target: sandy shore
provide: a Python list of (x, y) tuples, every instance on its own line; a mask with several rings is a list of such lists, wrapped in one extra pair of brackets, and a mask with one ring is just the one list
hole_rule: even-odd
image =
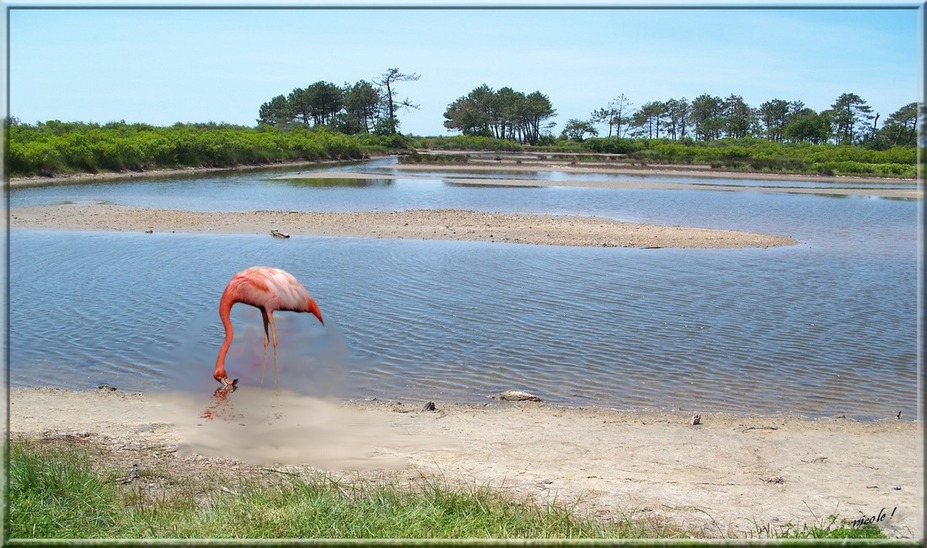
[(598, 217), (504, 213), (489, 213), (451, 209), (386, 212), (312, 212), (278, 211), (204, 212), (142, 208), (90, 203), (11, 208), (10, 215), (12, 228), (213, 233), (269, 234), (272, 229), (291, 235), (308, 234), (312, 235), (457, 240), (576, 246), (717, 248), (770, 247), (796, 244), (795, 240), (788, 237), (746, 232), (620, 222)]
[[(219, 405), (207, 395), (145, 394), (103, 390), (14, 389), (9, 393), (12, 435), (97, 446), (102, 452), (102, 464), (129, 471), (134, 463), (146, 470), (169, 471), (168, 479), (157, 474), (146, 480), (145, 489), (155, 493), (171, 488), (170, 476), (203, 478), (212, 473), (242, 477), (322, 469), (343, 477), (394, 477), (412, 481), (422, 473), (435, 474), (461, 486), (488, 486), (538, 501), (555, 501), (605, 519), (638, 518), (660, 520), (700, 530), (706, 537), (757, 537), (764, 526), (779, 530), (787, 524), (824, 524), (831, 513), (850, 520), (885, 515), (879, 524), (890, 537), (923, 538), (923, 424), (897, 420), (863, 423), (840, 418), (813, 420), (784, 416), (702, 415), (700, 425), (692, 425), (691, 414), (555, 407), (543, 403), (487, 401), (487, 405), (461, 405), (436, 402), (436, 411), (422, 410), (425, 402), (335, 402), (304, 397), (281, 390), (242, 387)], [(214, 419), (203, 419), (207, 407)]]

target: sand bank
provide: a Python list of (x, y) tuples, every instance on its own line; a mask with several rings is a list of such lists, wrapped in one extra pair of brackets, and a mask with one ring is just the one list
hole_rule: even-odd
[(545, 215), (514, 213), (489, 213), (454, 209), (414, 210), (387, 212), (313, 212), (277, 211), (202, 212), (131, 207), (93, 203), (75, 203), (58, 205), (12, 208), (10, 214), (11, 228), (212, 233), (270, 234), (271, 229), (293, 235), (349, 236), (383, 238), (484, 241), (489, 242), (578, 246), (661, 248), (718, 248), (771, 247), (797, 244), (795, 240), (786, 236), (712, 229), (630, 223), (592, 216)]

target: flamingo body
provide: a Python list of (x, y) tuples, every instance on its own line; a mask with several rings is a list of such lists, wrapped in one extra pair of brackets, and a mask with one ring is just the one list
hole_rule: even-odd
[(302, 284), (288, 272), (274, 267), (257, 266), (246, 269), (234, 275), (227, 285), (220, 299), (219, 313), (225, 332), (225, 338), (219, 351), (214, 372), (214, 378), (225, 386), (235, 386), (237, 379), (229, 380), (224, 367), (225, 358), (233, 339), (233, 328), (230, 317), (231, 308), (236, 303), (243, 303), (261, 309), (264, 328), (264, 361), (262, 369), (262, 382), (266, 366), (267, 348), (273, 335), (275, 386), (277, 382), (277, 336), (273, 316), (273, 311), (287, 311), (311, 313), (324, 325), (321, 313), (316, 303)]

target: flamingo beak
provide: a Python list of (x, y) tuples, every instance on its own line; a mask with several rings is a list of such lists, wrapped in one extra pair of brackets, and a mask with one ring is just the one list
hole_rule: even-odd
[(229, 379), (227, 376), (216, 379), (220, 382), (221, 386), (219, 390), (227, 389), (231, 388), (233, 390), (237, 389), (237, 384), (240, 379)]
[(316, 316), (322, 325), (324, 326), (324, 321), (321, 313), (315, 301), (311, 297), (309, 300), (309, 312)]

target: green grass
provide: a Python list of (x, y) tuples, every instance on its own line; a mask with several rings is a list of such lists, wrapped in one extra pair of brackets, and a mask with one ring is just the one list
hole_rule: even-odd
[(91, 471), (88, 454), (53, 446), (39, 448), (28, 444), (10, 443), (9, 488), (9, 510), (10, 532), (13, 537), (68, 538), (85, 536), (87, 531), (108, 531), (114, 527), (119, 517), (114, 497), (114, 487)]
[[(11, 539), (142, 539), (193, 538), (283, 539), (290, 538), (353, 539), (595, 539), (694, 538), (700, 535), (659, 522), (623, 516), (616, 522), (604, 523), (578, 514), (572, 509), (554, 504), (542, 505), (517, 499), (486, 487), (459, 488), (450, 486), (441, 478), (421, 476), (412, 481), (359, 479), (346, 482), (321, 473), (306, 477), (278, 473), (270, 479), (240, 479), (236, 476), (179, 478), (169, 470), (141, 469), (139, 479), (124, 485), (125, 472), (101, 469), (93, 463), (98, 453), (92, 447), (14, 439), (10, 445), (9, 480), (9, 531)], [(756, 537), (785, 539), (856, 538), (885, 538), (876, 526), (855, 528), (831, 515), (825, 523), (797, 526), (789, 525), (775, 530), (757, 527)], [(147, 487), (150, 482), (161, 486), (154, 494)]]
[[(306, 478), (282, 475), (276, 480), (267, 481), (214, 478), (203, 480), (176, 480), (166, 471), (141, 470), (141, 478), (126, 486), (115, 480), (125, 474), (94, 469), (92, 449), (18, 440), (11, 443), (10, 474), (10, 538), (320, 538), (421, 538), (607, 538), (664, 536), (687, 537), (684, 532), (656, 525), (649, 528), (629, 521), (608, 525), (576, 515), (571, 509), (555, 505), (539, 505), (515, 499), (481, 486), (467, 489), (451, 487), (438, 478), (424, 476), (404, 486), (398, 481), (357, 480), (348, 483), (320, 473)], [(153, 480), (171, 487), (151, 496), (144, 486)]]

